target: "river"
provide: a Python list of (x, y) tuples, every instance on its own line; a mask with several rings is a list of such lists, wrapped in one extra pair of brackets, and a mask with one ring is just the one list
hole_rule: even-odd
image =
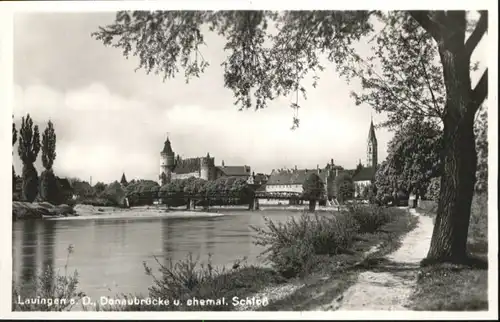
[[(35, 271), (39, 271), (46, 265), (51, 265), (64, 274), (64, 267), (68, 262), (68, 274), (78, 270), (79, 282), (79, 289), (91, 297), (112, 296), (122, 293), (146, 294), (148, 287), (152, 285), (152, 278), (146, 275), (143, 262), (153, 269), (154, 273), (158, 276), (156, 258), (162, 263), (168, 263), (168, 257), (175, 262), (186, 258), (189, 254), (203, 262), (207, 262), (208, 254), (212, 254), (212, 265), (231, 267), (235, 261), (246, 256), (248, 264), (262, 264), (258, 256), (263, 249), (253, 244), (254, 233), (249, 225), (264, 227), (264, 215), (276, 222), (285, 221), (291, 216), (298, 217), (301, 213), (275, 210), (269, 211), (224, 211), (224, 216), (207, 218), (101, 218), (70, 220), (30, 221), (18, 221), (13, 223), (13, 276), (16, 282), (30, 281)], [(68, 256), (68, 248), (72, 244), (73, 252)]]

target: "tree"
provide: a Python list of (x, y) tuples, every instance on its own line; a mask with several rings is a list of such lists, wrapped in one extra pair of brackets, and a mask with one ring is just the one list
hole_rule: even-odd
[(162, 172), (160, 176), (161, 187), (162, 186), (163, 186), (167, 184), (168, 182), (168, 178), (166, 174), (164, 173), (166, 172)]
[[(14, 121), (12, 124), (12, 144), (13, 148), (14, 146), (17, 141), (17, 131)], [(15, 192), (16, 188), (16, 174), (14, 169), (14, 165), (12, 165), (12, 189), (13, 193)]]
[(54, 161), (56, 157), (56, 136), (53, 124), (49, 119), (47, 126), (42, 135), (42, 163), (45, 169), (42, 173), (40, 177), (40, 195), (42, 199), (51, 203), (56, 203), (59, 201), (57, 180), (52, 168)]
[(105, 184), (101, 182), (98, 182), (94, 185), (93, 190), (94, 190), (96, 195), (98, 196), (105, 190), (106, 186)]
[(103, 191), (103, 196), (116, 206), (124, 206), (125, 204), (125, 199), (126, 195), (121, 185), (118, 181), (115, 181), (107, 186), (104, 192)]
[[(389, 112), (388, 126), (397, 126), (416, 116), (440, 119), (443, 124), (443, 149), (441, 157), (443, 168), (440, 197), (435, 226), (428, 257), (432, 261), (462, 262), (466, 255), (467, 235), (477, 162), (473, 126), (476, 112), (487, 96), (487, 69), (482, 75), (478, 83), (472, 88), (470, 75), (471, 55), (486, 32), (488, 25), (487, 11), (482, 11), (467, 40), (466, 35), (468, 27), (465, 11), (393, 11), (389, 12), (369, 11), (293, 11), (285, 12), (249, 11), (221, 11), (213, 12), (191, 11), (156, 11), (152, 12), (118, 12), (114, 23), (100, 29), (92, 35), (105, 44), (121, 48), (125, 56), (132, 54), (140, 57), (139, 68), (162, 75), (165, 79), (173, 77), (183, 68), (187, 79), (200, 76), (208, 64), (199, 50), (204, 41), (202, 26), (208, 25), (209, 29), (228, 39), (225, 48), (229, 53), (223, 65), (225, 86), (234, 92), (237, 104), (242, 108), (264, 108), (273, 98), (301, 92), (305, 98), (306, 91), (302, 84), (305, 77), (312, 71), (314, 86), (318, 78), (316, 72), (324, 69), (320, 59), (325, 56), (335, 65), (338, 72), (347, 78), (361, 80), (364, 92), (353, 96), (358, 103), (367, 103), (378, 111)], [(370, 37), (375, 41), (375, 53), (364, 60), (355, 50), (355, 45), (362, 38), (371, 44)], [(276, 33), (268, 32), (269, 22), (274, 22)], [(299, 119), (294, 115), (292, 129), (299, 125)], [(297, 95), (292, 105), (296, 110), (299, 106)], [(381, 28), (374, 28), (375, 22), (382, 24)], [(380, 68), (375, 67), (375, 59), (381, 64)], [(367, 66), (362, 74), (360, 66)]]
[(440, 177), (442, 173), (440, 154), (442, 150), (442, 130), (434, 123), (421, 118), (417, 118), (410, 122), (407, 122), (405, 126), (397, 130), (393, 138), (388, 145), (388, 155), (387, 160), (394, 171), (393, 175), (397, 176), (397, 188), (407, 191), (416, 191), (418, 196), (424, 195), (431, 178), (436, 177)]
[(336, 191), (336, 195), (339, 202), (343, 203), (347, 200), (351, 199), (354, 195), (355, 191), (355, 186), (352, 177), (347, 173), (343, 172), (336, 176), (334, 182)]
[(73, 194), (79, 197), (80, 198), (91, 198), (95, 196), (96, 194), (95, 189), (91, 186), (89, 182), (81, 180), (82, 179), (76, 178), (71, 178), (69, 180), (73, 189)]
[(306, 179), (303, 184), (303, 197), (309, 200), (309, 211), (314, 213), (317, 201), (323, 199), (325, 191), (324, 188), (324, 184), (320, 177), (313, 171)]
[(33, 124), (33, 121), (28, 113), (26, 117), (22, 117), (21, 126), (19, 133), (18, 153), (23, 164), (22, 175), (23, 186), (22, 187), (22, 196), (23, 200), (30, 202), (34, 201), (38, 194), (38, 174), (34, 165), (40, 149), (40, 136), (38, 126)]

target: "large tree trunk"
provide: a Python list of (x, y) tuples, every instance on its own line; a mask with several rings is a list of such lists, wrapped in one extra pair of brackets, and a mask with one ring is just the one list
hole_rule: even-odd
[(454, 39), (453, 36), (439, 43), (439, 49), (443, 70), (447, 96), (447, 100), (444, 118), (444, 139), (442, 159), (444, 170), (441, 180), (441, 187), (436, 219), (430, 247), (427, 258), (427, 262), (464, 262), (467, 258), (466, 250), (468, 230), (477, 163), (473, 126), (476, 103), (471, 100), (471, 84), (469, 72), (470, 59), (463, 47), (463, 38)]

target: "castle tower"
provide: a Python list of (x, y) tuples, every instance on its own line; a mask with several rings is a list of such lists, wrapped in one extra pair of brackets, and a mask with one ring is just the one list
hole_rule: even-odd
[(210, 155), (208, 152), (206, 157), (201, 157), (200, 160), (200, 178), (201, 178), (207, 181), (212, 179), (211, 173), (211, 169), (214, 163), (214, 159), (210, 157)]
[(159, 181), (161, 185), (171, 182), (172, 172), (175, 166), (175, 155), (171, 147), (171, 143), (167, 135), (167, 138), (164, 144), (164, 148), (160, 153), (160, 170)]
[(371, 122), (369, 130), (367, 146), (367, 162), (366, 166), (376, 168), (378, 164), (378, 146), (375, 132), (373, 123), (372, 119)]

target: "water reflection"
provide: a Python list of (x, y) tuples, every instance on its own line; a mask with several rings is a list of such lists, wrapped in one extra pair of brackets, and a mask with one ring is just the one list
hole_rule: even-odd
[(23, 281), (31, 281), (36, 273), (37, 242), (36, 238), (37, 236), (36, 232), (37, 222), (33, 221), (27, 221), (25, 226), (25, 230), (22, 236), (22, 248), (21, 246), (22, 254), (22, 262), (21, 266), (22, 278)]
[(178, 219), (159, 218), (121, 219), (116, 218), (79, 220), (49, 221), (19, 221), (13, 223), (13, 274), (15, 279), (26, 282), (32, 281), (36, 270), (50, 264), (63, 274), (68, 258), (68, 245), (74, 245), (74, 252), (69, 256), (68, 275), (78, 270), (79, 288), (92, 297), (122, 293), (145, 293), (152, 282), (151, 277), (146, 275), (143, 265), (143, 261), (157, 273), (158, 265), (154, 259), (155, 255), (162, 264), (168, 265), (167, 259), (171, 257), (174, 262), (185, 259), (190, 252), (201, 262), (206, 263), (210, 252), (213, 266), (232, 266), (233, 262), (246, 256), (249, 264), (258, 263), (257, 257), (262, 249), (253, 245), (253, 234), (249, 225), (263, 226), (263, 216), (267, 215), (277, 222), (289, 217), (289, 213), (275, 211), (270, 213), (258, 212), (241, 212), (222, 217)]

